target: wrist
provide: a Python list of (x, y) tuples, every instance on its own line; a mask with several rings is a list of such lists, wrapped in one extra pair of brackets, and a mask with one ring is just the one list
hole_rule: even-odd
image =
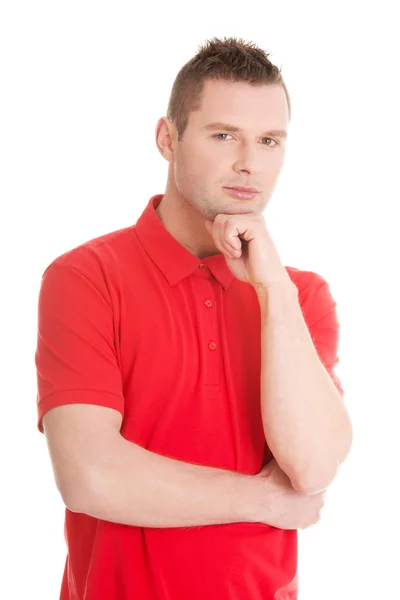
[(283, 281), (267, 287), (263, 286), (258, 288), (256, 291), (261, 313), (262, 319), (266, 318), (270, 313), (274, 311), (277, 306), (281, 312), (286, 306), (289, 307), (293, 305), (297, 307), (299, 306), (298, 288), (291, 280), (287, 281)]
[(296, 286), (290, 277), (286, 269), (284, 268), (275, 275), (270, 275), (269, 279), (265, 281), (259, 282), (253, 285), (256, 292), (259, 297), (263, 297), (271, 292), (286, 293), (286, 290), (294, 290), (298, 291)]
[(298, 291), (297, 287), (290, 278), (287, 274), (286, 275), (276, 279), (268, 283), (259, 283), (254, 286), (254, 288), (259, 298), (267, 295), (271, 293), (293, 293)]
[(272, 507), (268, 502), (266, 505), (266, 480), (256, 475), (248, 475), (238, 474), (237, 486), (238, 490), (236, 496), (236, 522), (252, 522), (250, 523), (262, 522), (266, 515), (271, 511)]

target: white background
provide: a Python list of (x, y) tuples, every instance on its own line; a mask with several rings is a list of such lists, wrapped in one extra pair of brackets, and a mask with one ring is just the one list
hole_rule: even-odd
[(270, 59), (281, 68), (291, 97), (293, 111), (285, 165), (265, 216), (284, 264), (319, 273), (330, 283), (341, 326), (338, 372), (354, 427), (353, 449), (327, 494), (321, 522), (299, 533), (300, 600), (334, 600), (400, 598), (398, 574), (400, 521), (398, 495), (399, 316), (398, 260), (399, 256), (399, 44), (396, 2), (231, 2), (98, 2), (54, 1), (3, 2), (0, 9), (1, 281), (2, 318), (1, 353), (2, 426), (1, 445), (1, 559), (0, 597), (9, 600), (58, 598), (66, 551), (63, 533), (64, 506), (55, 486), (45, 438), (36, 428), (36, 375), (34, 363), (37, 299), (42, 272), (56, 256), (92, 238), (135, 223), (152, 195), (164, 192), (168, 166), (156, 149), (154, 135), (157, 119), (165, 114), (170, 90), (178, 70), (208, 37), (238, 36), (253, 41), (271, 53)]

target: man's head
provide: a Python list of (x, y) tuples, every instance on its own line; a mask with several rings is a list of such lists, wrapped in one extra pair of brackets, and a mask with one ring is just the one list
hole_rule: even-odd
[[(184, 209), (194, 209), (203, 225), (205, 218), (213, 220), (218, 213), (262, 212), (271, 196), (284, 161), (285, 147), (285, 135), (275, 133), (287, 130), (290, 117), (290, 99), (279, 69), (269, 61), (268, 54), (253, 44), (232, 38), (221, 40), (214, 38), (203, 45), (192, 59), (181, 68), (174, 82), (168, 106), (167, 117), (159, 120), (156, 131), (157, 145), (162, 155), (170, 162), (166, 195), (174, 198), (174, 203)], [(236, 199), (227, 188), (235, 186), (250, 187), (260, 190), (253, 200)]]

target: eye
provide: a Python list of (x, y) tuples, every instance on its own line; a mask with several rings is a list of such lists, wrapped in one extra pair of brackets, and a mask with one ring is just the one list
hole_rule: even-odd
[(211, 137), (218, 139), (219, 139), (223, 141), (226, 141), (221, 139), (223, 138), (219, 137), (221, 136), (227, 136), (231, 134), (222, 133), (218, 133), (220, 134), (216, 134)]
[[(278, 145), (279, 141), (278, 143), (277, 141), (267, 137), (268, 138), (262, 138), (265, 140), (269, 140), (274, 142), (274, 145)], [(266, 144), (264, 145), (271, 146), (271, 144), (270, 144)]]
[[(273, 144), (269, 143), (265, 144), (262, 145), (265, 145), (269, 147), (273, 147), (274, 146), (279, 145), (279, 142), (271, 138), (265, 137), (267, 138), (263, 138), (263, 140), (269, 140), (269, 142), (273, 142)], [(221, 136), (228, 136), (231, 134), (223, 133), (219, 133), (212, 136), (214, 138), (222, 141), (226, 141), (227, 140), (223, 137)]]

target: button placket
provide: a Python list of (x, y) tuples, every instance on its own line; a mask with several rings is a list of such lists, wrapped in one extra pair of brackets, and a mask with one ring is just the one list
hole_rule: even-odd
[[(219, 283), (212, 280), (212, 277), (202, 277), (198, 278), (196, 285), (195, 301), (198, 313), (199, 325), (198, 329), (202, 351), (202, 363), (201, 368), (204, 369), (203, 380), (205, 386), (220, 386), (220, 363), (221, 359), (219, 349), (219, 339), (218, 322), (216, 308), (215, 286)], [(199, 270), (205, 274), (208, 269), (207, 265), (203, 263), (199, 265)]]

